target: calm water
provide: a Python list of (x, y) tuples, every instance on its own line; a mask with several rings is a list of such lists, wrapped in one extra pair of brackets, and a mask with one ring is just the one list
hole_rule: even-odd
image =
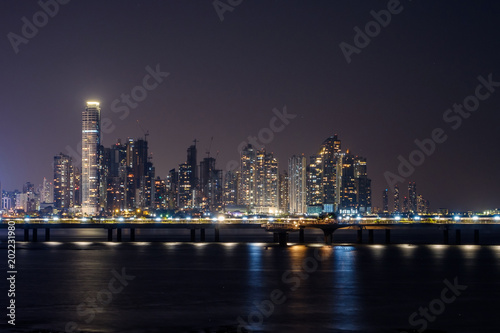
[[(500, 316), (497, 311), (500, 305), (500, 246), (399, 244), (395, 245), (342, 245), (326, 246), (314, 241), (322, 234), (307, 231), (307, 240), (312, 243), (279, 248), (267, 243), (246, 243), (255, 236), (251, 232), (222, 234), (223, 238), (236, 241), (232, 243), (210, 243), (160, 242), (157, 234), (141, 234), (143, 242), (127, 243), (105, 243), (103, 231), (86, 231), (76, 235), (63, 232), (53, 233), (53, 243), (17, 243), (18, 270), (16, 292), (17, 314), (15, 331), (2, 322), (1, 330), (7, 332), (64, 332), (71, 321), (84, 332), (236, 332), (239, 325), (245, 325), (254, 332), (396, 332), (422, 328), (421, 324), (413, 326), (409, 324), (409, 316), (434, 300), (440, 299), (447, 279), (467, 286), (454, 301), (444, 305), (442, 313), (427, 321), (432, 332), (500, 332)], [(122, 284), (114, 278), (123, 268), (128, 276)], [(346, 233), (336, 238), (356, 239), (354, 233)], [(168, 236), (185, 240), (189, 238), (188, 233)], [(392, 237), (394, 241), (410, 236), (402, 234)], [(2, 284), (1, 294), (6, 296), (6, 285)], [(434, 241), (441, 240), (439, 233)]]

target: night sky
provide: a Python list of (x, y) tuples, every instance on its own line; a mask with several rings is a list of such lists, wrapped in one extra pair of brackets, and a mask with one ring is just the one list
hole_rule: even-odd
[[(23, 16), (33, 23), (33, 16), (42, 9), (36, 1), (5, 0), (0, 2), (1, 108), (1, 142), (0, 179), (5, 190), (21, 189), (24, 182), (41, 183), (43, 176), (52, 179), (52, 157), (60, 152), (68, 154), (67, 146), (76, 150), (81, 138), (81, 113), (88, 100), (100, 100), (103, 118), (109, 118), (113, 131), (103, 134), (103, 144), (108, 147), (119, 138), (144, 136), (137, 123), (150, 132), (149, 140), (157, 175), (163, 178), (186, 159), (186, 150), (195, 138), (199, 140), (199, 159), (203, 158), (213, 136), (211, 157), (217, 155), (217, 167), (225, 169), (229, 161), (239, 159), (237, 146), (249, 136), (256, 136), (262, 128), (268, 128), (275, 108), (297, 116), (265, 146), (276, 154), (283, 170), (291, 155), (304, 153), (307, 157), (316, 152), (324, 139), (337, 133), (342, 141), (342, 148), (367, 158), (369, 176), (372, 180), (373, 206), (381, 206), (381, 191), (388, 186), (384, 176), (385, 171), (397, 173), (399, 154), (406, 158), (416, 147), (414, 140), (429, 138), (434, 128), (442, 128), (448, 137), (400, 186), (404, 196), (408, 180), (417, 181), (417, 191), (430, 200), (432, 209), (443, 207), (462, 210), (500, 207), (499, 138), (500, 88), (479, 104), (479, 108), (455, 130), (443, 118), (445, 111), (475, 92), (479, 75), (500, 82), (500, 1), (401, 1), (398, 14), (393, 14), (389, 23), (347, 62), (338, 44), (344, 42), (354, 46), (355, 26), (363, 30), (367, 23), (374, 20), (369, 11), (387, 10), (388, 1), (344, 1), (244, 0), (231, 11), (226, 11), (222, 22), (211, 1), (114, 1), (74, 0), (60, 6), (59, 11), (15, 52), (8, 36), (10, 32), (22, 36)], [(124, 112), (113, 112), (112, 102), (142, 85), (148, 66), (154, 70), (157, 66), (170, 74), (124, 117)]]

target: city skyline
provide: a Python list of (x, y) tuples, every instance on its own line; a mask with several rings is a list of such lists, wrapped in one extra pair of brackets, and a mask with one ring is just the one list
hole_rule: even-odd
[[(212, 151), (220, 151), (217, 168), (225, 170), (228, 163), (238, 159), (238, 145), (261, 132), (272, 140), (264, 146), (281, 161), (303, 152), (307, 157), (325, 137), (338, 133), (352, 150), (370, 160), (369, 174), (372, 181), (374, 206), (381, 206), (380, 192), (388, 186), (383, 173), (397, 173), (400, 155), (406, 159), (418, 148), (414, 141), (430, 138), (434, 129), (443, 128), (447, 137), (399, 186), (403, 190), (409, 181), (417, 182), (433, 206), (459, 210), (482, 210), (498, 207), (500, 196), (496, 187), (500, 179), (495, 167), (499, 155), (495, 144), (500, 138), (495, 124), (499, 121), (496, 82), (500, 80), (496, 55), (498, 40), (495, 36), (496, 18), (500, 5), (493, 2), (453, 4), (453, 15), (449, 15), (450, 5), (442, 3), (428, 4), (401, 2), (403, 10), (358, 53), (353, 53), (349, 64), (339, 45), (344, 42), (354, 46), (355, 27), (363, 27), (374, 18), (369, 12), (384, 10), (386, 5), (363, 1), (354, 4), (325, 2), (289, 4), (285, 2), (245, 2), (226, 14), (222, 23), (210, 2), (182, 6), (172, 3), (130, 1), (102, 3), (90, 1), (84, 3), (72, 2), (60, 6), (58, 13), (15, 53), (8, 38), (0, 45), (0, 57), (4, 66), (3, 123), (8, 125), (0, 133), (5, 155), (0, 161), (0, 180), (4, 189), (20, 189), (27, 180), (37, 184), (51, 177), (53, 156), (60, 152), (70, 155), (71, 150), (78, 152), (80, 115), (82, 100), (99, 100), (104, 120), (102, 140), (105, 147), (113, 144), (117, 138), (140, 137), (148, 130), (157, 174), (164, 178), (185, 154), (185, 148), (194, 138), (198, 138), (200, 152), (206, 151), (213, 136)], [(30, 19), (42, 8), (36, 3), (2, 4), (0, 9), (9, 14), (0, 24), (3, 32), (22, 34), (23, 17)], [(490, 87), (479, 90), (482, 95), (490, 94), (470, 116), (450, 119), (454, 104), (463, 104), (479, 85), (492, 78)], [(280, 131), (273, 131), (269, 122), (286, 107), (288, 114), (295, 115)], [(283, 123), (273, 123), (278, 130)]]
[[(291, 188), (286, 190), (290, 192), (287, 204), (290, 209), (289, 213), (294, 214), (311, 214), (307, 206), (314, 205), (309, 182), (311, 174), (315, 173), (308, 168), (314, 168), (315, 160), (325, 153), (331, 157), (325, 160), (332, 159), (331, 166), (326, 165), (326, 169), (337, 169), (337, 173), (339, 167), (338, 162), (332, 161), (338, 153), (341, 160), (346, 153), (342, 153), (341, 146), (341, 141), (336, 134), (326, 139), (321, 146), (319, 153), (310, 155), (310, 162), (307, 163), (303, 153), (301, 156), (293, 155), (288, 160), (288, 164), (285, 164), (280, 167), (277, 159), (273, 157), (273, 152), (267, 153), (264, 145), (260, 149), (249, 144), (241, 149), (240, 153), (241, 161), (238, 162), (239, 167), (235, 169), (234, 164), (228, 163), (227, 170), (215, 170), (217, 159), (210, 157), (212, 139), (208, 151), (204, 153), (209, 157), (201, 159), (199, 164), (197, 164), (198, 157), (196, 145), (200, 140), (193, 139), (194, 144), (187, 149), (187, 157), (184, 163), (176, 164), (179, 168), (179, 179), (181, 179), (181, 174), (188, 172), (187, 178), (187, 182), (189, 189), (185, 191), (187, 197), (183, 200), (187, 203), (173, 206), (181, 209), (195, 207), (194, 202), (190, 198), (192, 195), (191, 191), (196, 188), (199, 181), (198, 177), (203, 178), (202, 173), (205, 164), (210, 164), (207, 172), (211, 172), (215, 171), (220, 172), (218, 186), (221, 186), (220, 203), (224, 202), (225, 195), (224, 188), (226, 181), (222, 174), (236, 171), (241, 172), (244, 168), (244, 162), (247, 149), (252, 151), (251, 155), (254, 163), (262, 163), (268, 154), (274, 162), (276, 170), (275, 188), (275, 192), (272, 196), (276, 202), (268, 207), (281, 207), (279, 196), (280, 187), (278, 178), (282, 175), (281, 170), (286, 173), (288, 169), (289, 186), (297, 182), (289, 175), (292, 175), (292, 169), (297, 168), (295, 165), (297, 158), (303, 159), (304, 166), (303, 193), (299, 194), (294, 194), (296, 191)], [(71, 155), (60, 154), (55, 156), (53, 165), (54, 169), (54, 193), (57, 192), (57, 183), (56, 174), (58, 167), (58, 161), (63, 160), (62, 164), (69, 164), (70, 170), (81, 168), (82, 170), (81, 176), (82, 178), (81, 188), (77, 189), (77, 193), (81, 193), (81, 197), (77, 200), (75, 195), (68, 192), (60, 196), (69, 196), (59, 200), (55, 194), (53, 200), (55, 207), (65, 207), (69, 202), (82, 204), (82, 213), (85, 215), (95, 215), (99, 212), (99, 207), (103, 208), (107, 204), (99, 203), (99, 187), (97, 183), (101, 183), (99, 173), (102, 168), (98, 161), (105, 156), (99, 157), (100, 149), (107, 149), (100, 145), (101, 137), (102, 133), (101, 128), (100, 102), (96, 101), (86, 102), (86, 107), (82, 114), (82, 145), (81, 160), (78, 160), (78, 154), (75, 161)], [(421, 194), (417, 196), (415, 181), (408, 181), (408, 196), (403, 196), (403, 201), (399, 202), (399, 184), (396, 184), (393, 189), (384, 189), (380, 207), (372, 204), (371, 189), (368, 200), (370, 209), (352, 212), (354, 214), (360, 213), (365, 214), (372, 212), (379, 213), (426, 213), (430, 212), (429, 200), (424, 200)], [(266, 201), (270, 199), (264, 199), (268, 194), (265, 189), (260, 189), (259, 199), (255, 200), (255, 194), (259, 191), (256, 184), (254, 189), (245, 189), (244, 183), (241, 188), (247, 195), (238, 193), (238, 198), (242, 198), (241, 204), (239, 199), (237, 201), (240, 205), (255, 206), (267, 206), (259, 200)], [(338, 186), (329, 189), (327, 184), (324, 190), (325, 201), (321, 200), (316, 204), (334, 204), (337, 208), (331, 212), (341, 207), (341, 193), (336, 190)], [(144, 132), (144, 137), (138, 137), (137, 142), (145, 145), (144, 152), (143, 162), (152, 160), (153, 152), (147, 157), (149, 131)], [(298, 209), (299, 202), (292, 203), (297, 195), (303, 198), (303, 208)], [(174, 169), (170, 170), (166, 178), (150, 179), (150, 182), (163, 181), (169, 177)], [(361, 158), (364, 175), (367, 176), (366, 159)], [(444, 210), (449, 211), (449, 207), (434, 207), (433, 212)], [(97, 164), (85, 163), (89, 156), (93, 157)], [(314, 210), (314, 214), (331, 211), (329, 208), (318, 211)], [(206, 180), (200, 190), (204, 194), (207, 184)], [(110, 146), (112, 147), (120, 144), (122, 138), (118, 138), (116, 143)], [(333, 195), (339, 197), (330, 202), (328, 198)], [(45, 176), (42, 183), (39, 188), (44, 188), (46, 180)], [(125, 141), (132, 142), (136, 142), (133, 138), (128, 137)], [(23, 189), (30, 183), (32, 182), (23, 182)], [(55, 204), (59, 201), (68, 201), (61, 205)], [(108, 200), (117, 200), (117, 197), (108, 197)], [(149, 207), (154, 208), (154, 203), (150, 201)], [(154, 195), (150, 193), (150, 199), (148, 200), (154, 200)], [(388, 199), (391, 195), (394, 197), (392, 202)], [(257, 140), (248, 140), (252, 142), (259, 144)], [(489, 207), (488, 210), (495, 209), (497, 207)], [(271, 210), (270, 213), (277, 213), (277, 211)], [(67, 184), (68, 188), (74, 184)], [(472, 211), (467, 209), (461, 212)], [(134, 181), (139, 183), (139, 178)], [(89, 185), (84, 185), (86, 180)], [(221, 151), (217, 151), (217, 157)], [(182, 191), (182, 185), (178, 188)], [(348, 151), (346, 155), (351, 156)], [(348, 210), (343, 212), (349, 214)], [(368, 185), (363, 185), (370, 187), (370, 182)], [(211, 193), (212, 198), (215, 194)], [(122, 205), (121, 210), (125, 209)], [(306, 174), (306, 172), (306, 165), (308, 170)], [(152, 167), (153, 163), (149, 163)], [(337, 182), (336, 178), (333, 182)], [(182, 201), (182, 193), (180, 196)], [(398, 209), (401, 205), (402, 209)], [(144, 131), (142, 127), (138, 126)]]

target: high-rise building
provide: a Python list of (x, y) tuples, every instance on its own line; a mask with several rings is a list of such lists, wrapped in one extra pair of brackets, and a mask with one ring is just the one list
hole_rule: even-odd
[(116, 144), (104, 150), (105, 160), (107, 167), (107, 174), (106, 187), (107, 191), (106, 210), (111, 213), (118, 214), (127, 208), (126, 203), (127, 165), (127, 146), (118, 141)]
[(388, 193), (388, 189), (384, 189), (382, 193), (382, 212), (384, 213), (388, 213), (389, 211)]
[(74, 191), (73, 182), (74, 178), (73, 173), (72, 158), (64, 154), (60, 153), (59, 155), (54, 156), (54, 189), (53, 196), (54, 208), (61, 210), (69, 209), (69, 208), (74, 206)]
[(405, 196), (403, 199), (403, 213), (405, 213), (410, 212), (409, 203), (408, 197)]
[(196, 145), (197, 141), (195, 138), (194, 143), (194, 144), (190, 146), (187, 150), (187, 164), (190, 165), (191, 169), (190, 181), (191, 187), (193, 190), (197, 188), (198, 183), (197, 154), (197, 150)]
[(417, 213), (422, 214), (429, 214), (429, 207), (430, 209), (429, 201), (425, 199), (422, 195), (418, 195), (417, 198)]
[(278, 161), (273, 155), (273, 153), (266, 152), (264, 147), (256, 152), (255, 179), (255, 204), (257, 212), (268, 213), (275, 214), (278, 210), (278, 184), (279, 178)]
[(394, 198), (394, 213), (400, 213), (401, 211), (400, 199), (399, 186), (396, 184), (394, 187), (394, 194), (393, 192)]
[(251, 144), (249, 144), (241, 150), (241, 154), (240, 171), (241, 173), (240, 178), (240, 182), (238, 190), (238, 205), (253, 206), (255, 205), (256, 170), (256, 152), (254, 148)]
[(40, 202), (43, 203), (48, 204), (53, 203), (54, 193), (54, 188), (53, 183), (50, 182), (44, 177), (43, 181), (40, 188)]
[(177, 209), (179, 206), (179, 184), (178, 177), (179, 179), (178, 172), (174, 169), (170, 169), (169, 174), (168, 173), (166, 182), (167, 190), (167, 208), (171, 210)]
[(216, 158), (206, 157), (200, 163), (200, 169), (199, 186), (202, 197), (202, 205), (204, 209), (213, 212), (217, 212), (222, 211), (223, 205), (222, 201), (223, 197), (222, 170), (217, 170), (215, 167)]
[(81, 187), (82, 189), (82, 213), (85, 215), (96, 215), (99, 210), (99, 185), (100, 181), (99, 176), (99, 157), (100, 135), (100, 108), (98, 102), (87, 102), (87, 106), (82, 113), (82, 181)]
[(289, 199), (290, 213), (295, 214), (303, 214), (307, 213), (306, 197), (307, 193), (306, 186), (306, 158), (303, 156), (299, 156), (293, 155), (289, 160), (289, 166), (288, 170), (289, 180)]
[(335, 135), (328, 138), (322, 143), (319, 154), (321, 156), (322, 164), (322, 187), (323, 205), (334, 205), (336, 202), (337, 187), (336, 189), (337, 182), (336, 178), (337, 166), (337, 156), (341, 149), (341, 142), (336, 135)]
[(187, 163), (179, 164), (178, 181), (179, 186), (178, 189), (179, 196), (178, 203), (178, 208), (183, 209), (189, 209), (193, 207), (193, 190), (191, 186), (192, 175), (191, 165)]
[[(122, 146), (117, 146), (113, 149), (119, 149), (118, 153), (113, 153), (121, 159), (118, 162), (114, 157), (113, 168), (116, 172), (116, 166), (123, 167), (123, 161), (125, 161), (125, 167), (119, 177), (122, 177), (123, 172), (126, 172), (125, 183), (125, 202), (124, 206), (128, 209), (148, 209), (153, 206), (154, 196), (154, 187), (155, 169), (148, 154), (148, 142), (144, 139), (139, 139), (135, 140), (129, 137), (124, 153)], [(124, 159), (123, 154), (127, 157)]]
[(168, 198), (167, 193), (167, 185), (165, 180), (160, 179), (158, 176), (155, 180), (154, 191), (155, 189), (154, 196), (154, 203), (153, 208), (157, 210), (163, 210), (167, 208), (167, 202)]
[(414, 182), (409, 182), (408, 187), (408, 211), (411, 213), (416, 213), (417, 211), (417, 192), (416, 183)]
[(227, 171), (224, 177), (224, 207), (236, 206), (237, 204), (238, 194), (239, 172)]
[(371, 179), (368, 178), (367, 173), (367, 163), (365, 158), (359, 157), (354, 158), (354, 174), (356, 185), (356, 200), (358, 212), (362, 214), (371, 214)]
[(322, 205), (323, 201), (322, 178), (322, 163), (320, 155), (314, 155), (310, 157), (310, 161), (307, 170), (307, 206), (315, 206)]
[[(357, 197), (357, 182), (355, 176), (355, 157), (347, 151), (346, 153), (337, 153), (336, 186), (336, 211), (350, 214), (358, 212)], [(360, 168), (359, 172), (363, 171)]]
[(279, 176), (279, 213), (283, 214), (287, 214), (290, 212), (289, 189), (289, 177), (288, 173), (285, 169)]

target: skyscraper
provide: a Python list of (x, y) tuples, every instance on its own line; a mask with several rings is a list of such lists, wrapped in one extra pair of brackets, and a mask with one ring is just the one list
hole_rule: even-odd
[(357, 204), (358, 212), (362, 214), (367, 214), (371, 213), (371, 179), (367, 175), (367, 162), (365, 158), (360, 157), (356, 157), (354, 161), (354, 174), (356, 186), (356, 200)]
[(197, 155), (197, 150), (196, 145), (197, 141), (195, 138), (194, 143), (194, 144), (190, 146), (187, 150), (187, 164), (191, 166), (190, 182), (192, 190), (196, 189), (196, 188), (198, 184)]
[(416, 213), (417, 211), (417, 203), (418, 205), (417, 198), (417, 194), (416, 183), (414, 182), (409, 182), (408, 187), (408, 211), (411, 213)]
[(255, 179), (255, 204), (258, 212), (275, 214), (278, 210), (278, 184), (279, 180), (278, 163), (277, 159), (274, 157), (273, 153), (266, 152), (264, 147), (256, 152)]
[(232, 171), (227, 171), (224, 177), (224, 207), (228, 207), (237, 205), (238, 191), (238, 178), (239, 173)]
[(285, 169), (279, 176), (279, 212), (282, 214), (288, 214), (290, 210), (289, 199), (289, 178), (288, 173)]
[(255, 204), (255, 200), (256, 166), (256, 153), (254, 147), (250, 144), (242, 149), (241, 154), (240, 171), (241, 169), (240, 184), (238, 190), (238, 205), (252, 206)]
[[(338, 153), (336, 158), (337, 162), (336, 177), (336, 210), (345, 213), (357, 213), (357, 194), (355, 172), (355, 157), (347, 151), (346, 153)], [(358, 165), (358, 172), (365, 174), (364, 171)]]
[(303, 156), (297, 156), (293, 155), (289, 160), (289, 167), (288, 171), (289, 179), (289, 197), (290, 213), (295, 214), (303, 214), (307, 213), (306, 202), (306, 193), (307, 195), (306, 186), (306, 158)]
[(389, 211), (388, 205), (389, 207), (388, 200), (388, 189), (384, 189), (382, 193), (382, 209), (383, 213), (388, 213)]
[(53, 196), (54, 208), (61, 210), (67, 209), (73, 206), (73, 171), (72, 160), (70, 156), (65, 155), (61, 153), (61, 154), (54, 156), (54, 189)]
[[(49, 203), (53, 203), (54, 193), (54, 187), (52, 183), (50, 183), (44, 176), (43, 183), (41, 184), (40, 193), (40, 202), (48, 204)], [(1, 191), (1, 184), (0, 186), (0, 193)]]
[(322, 173), (322, 162), (321, 155), (314, 155), (310, 157), (310, 161), (306, 171), (307, 177), (307, 200), (308, 212), (313, 212), (314, 210), (319, 214), (322, 210), (323, 196), (323, 192), (322, 188), (323, 184)]
[(397, 184), (394, 187), (394, 212), (397, 213), (401, 212), (400, 200), (399, 187)]
[(327, 204), (331, 206), (336, 203), (336, 194), (337, 190), (336, 187), (337, 183), (336, 179), (337, 163), (337, 154), (340, 153), (341, 147), (341, 142), (336, 135), (327, 138), (322, 144), (319, 154), (321, 156), (322, 164), (322, 175), (323, 205)]
[(100, 135), (100, 108), (98, 102), (87, 102), (86, 108), (82, 113), (82, 181), (81, 187), (82, 189), (82, 213), (85, 215), (97, 215), (99, 208), (99, 157)]
[(192, 178), (191, 176), (192, 172), (191, 165), (187, 163), (182, 163), (184, 164), (179, 165), (178, 180), (179, 187), (178, 188), (179, 197), (178, 204), (178, 208), (183, 209), (189, 209), (193, 207), (193, 190), (191, 186), (191, 182)]
[(222, 210), (223, 189), (222, 178), (222, 170), (215, 170), (216, 160), (212, 157), (205, 157), (200, 163), (200, 169), (199, 186), (202, 197), (202, 205), (204, 209), (213, 212), (217, 212)]

